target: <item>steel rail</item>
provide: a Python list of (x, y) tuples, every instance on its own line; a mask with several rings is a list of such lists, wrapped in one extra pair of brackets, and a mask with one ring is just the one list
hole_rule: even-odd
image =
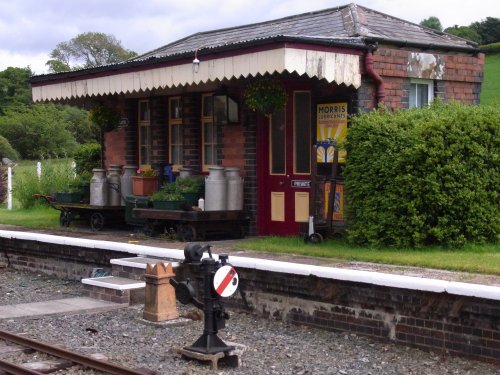
[(43, 373), (33, 370), (29, 369), (25, 367), (7, 362), (3, 360), (0, 360), (0, 374), (6, 373), (12, 375), (43, 375)]
[[(0, 331), (0, 339), (1, 339), (15, 343), (21, 346), (25, 346), (50, 355), (68, 360), (76, 364), (84, 366), (114, 375), (147, 375), (149, 372), (140, 371), (113, 364), (103, 361), (90, 358), (89, 357), (47, 344), (36, 341), (5, 331)], [(11, 369), (2, 367), (4, 366), (4, 362), (0, 360), (0, 370), (8, 371), (8, 373), (16, 375), (28, 375), (32, 374), (37, 375), (41, 373), (14, 365)], [(13, 372), (16, 371), (15, 367), (18, 367), (22, 372)]]

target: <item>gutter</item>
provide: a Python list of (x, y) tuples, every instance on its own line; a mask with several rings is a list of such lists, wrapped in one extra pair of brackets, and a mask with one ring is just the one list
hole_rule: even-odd
[(451, 51), (458, 52), (468, 53), (476, 55), (481, 52), (476, 43), (468, 42), (467, 46), (450, 45), (446, 44), (435, 43), (424, 43), (414, 42), (403, 39), (382, 38), (378, 37), (368, 37), (364, 39), (366, 44), (375, 44), (379, 43), (383, 44), (387, 44), (399, 47), (410, 47), (417, 48), (425, 50), (430, 50), (434, 49), (447, 52)]
[(375, 103), (375, 108), (384, 101), (385, 97), (385, 91), (384, 82), (380, 75), (373, 69), (374, 62), (373, 57), (373, 51), (377, 46), (370, 46), (365, 54), (364, 65), (364, 69), (366, 74), (375, 82), (376, 86)]

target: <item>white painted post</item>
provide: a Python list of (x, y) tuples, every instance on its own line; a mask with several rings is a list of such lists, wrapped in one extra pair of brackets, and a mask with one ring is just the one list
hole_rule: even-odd
[(77, 177), (76, 168), (76, 162), (74, 161), (72, 161), (71, 166), (73, 173), (73, 177), (75, 178)]
[(39, 181), (41, 177), (42, 168), (41, 163), (39, 160), (37, 163), (37, 174)]
[(7, 208), (8, 210), (12, 210), (12, 167), (8, 167), (7, 176)]

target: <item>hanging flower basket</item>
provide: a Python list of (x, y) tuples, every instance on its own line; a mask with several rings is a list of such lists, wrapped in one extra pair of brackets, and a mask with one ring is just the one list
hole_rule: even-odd
[(270, 78), (260, 78), (250, 83), (247, 87), (244, 93), (244, 100), (246, 105), (252, 110), (261, 114), (268, 116), (285, 107), (287, 100), (287, 95), (285, 89), (276, 81)]

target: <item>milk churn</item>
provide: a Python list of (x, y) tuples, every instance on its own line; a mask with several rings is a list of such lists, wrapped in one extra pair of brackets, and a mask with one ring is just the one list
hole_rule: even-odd
[(179, 178), (189, 177), (193, 175), (193, 171), (192, 168), (186, 167), (182, 167), (179, 172)]
[(108, 183), (108, 205), (113, 206), (121, 206), (121, 183), (120, 179), (121, 173), (121, 165), (111, 164), (108, 173), (107, 177)]
[(107, 206), (108, 200), (108, 188), (107, 179), (105, 174), (105, 170), (97, 168), (92, 170), (93, 175), (90, 181), (90, 205), (103, 206)]
[(126, 205), (125, 198), (130, 195), (132, 195), (132, 176), (135, 175), (136, 171), (138, 167), (134, 165), (125, 165), (123, 168), (123, 172), (120, 178), (121, 192), (121, 205), (124, 206)]
[(240, 177), (239, 168), (227, 167), (225, 171), (227, 182), (227, 210), (243, 210), (243, 179), (244, 178)]
[(205, 211), (212, 211), (227, 210), (227, 201), (226, 197), (227, 193), (227, 182), (224, 173), (224, 167), (209, 167), (209, 174), (205, 180)]

